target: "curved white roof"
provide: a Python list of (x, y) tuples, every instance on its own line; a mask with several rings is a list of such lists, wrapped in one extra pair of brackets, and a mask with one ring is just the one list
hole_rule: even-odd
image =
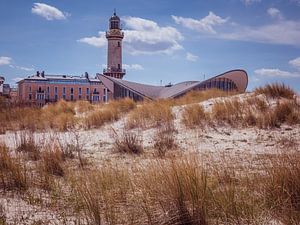
[(107, 79), (142, 96), (153, 99), (160, 98), (169, 98), (176, 97), (196, 88), (201, 85), (211, 80), (219, 78), (227, 78), (233, 81), (236, 85), (239, 92), (243, 92), (246, 90), (248, 82), (248, 76), (245, 70), (232, 70), (213, 77), (207, 80), (203, 81), (187, 81), (183, 82), (170, 86), (159, 86), (149, 85), (132, 82), (103, 75), (97, 77), (105, 84)]

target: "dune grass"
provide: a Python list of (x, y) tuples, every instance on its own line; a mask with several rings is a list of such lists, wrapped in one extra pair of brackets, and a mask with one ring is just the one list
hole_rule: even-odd
[(291, 99), (293, 99), (294, 95), (296, 95), (296, 92), (291, 88), (283, 83), (274, 83), (272, 84), (268, 84), (262, 87), (256, 88), (255, 91), (256, 94), (264, 94), (268, 97), (275, 98), (281, 97)]

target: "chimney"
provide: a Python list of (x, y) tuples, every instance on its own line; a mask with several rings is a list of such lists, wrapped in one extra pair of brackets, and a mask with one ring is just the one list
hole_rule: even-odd
[(40, 76), (40, 72), (38, 70), (36, 73), (37, 78), (38, 77)]
[(43, 77), (45, 77), (45, 72), (43, 70), (41, 73), (42, 78)]
[(89, 79), (89, 75), (86, 71), (85, 74), (85, 78)]

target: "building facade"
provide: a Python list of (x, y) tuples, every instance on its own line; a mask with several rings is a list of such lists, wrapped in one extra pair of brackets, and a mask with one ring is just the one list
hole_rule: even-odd
[(99, 79), (91, 78), (89, 76), (86, 72), (83, 76), (60, 75), (47, 75), (43, 72), (37, 72), (36, 74), (28, 77), (18, 82), (18, 97), (19, 101), (37, 105), (42, 106), (48, 103), (56, 102), (62, 99), (69, 101), (85, 100), (94, 103), (98, 103), (102, 101), (108, 101), (110, 93), (107, 89), (102, 83)]

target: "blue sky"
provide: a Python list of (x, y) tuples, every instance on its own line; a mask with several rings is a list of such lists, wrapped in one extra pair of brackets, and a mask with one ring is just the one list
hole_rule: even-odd
[(249, 76), (249, 90), (266, 83), (277, 82), (284, 82), (300, 92), (300, 0), (213, 0), (209, 1), (191, 0), (187, 1), (173, 0), (85, 0), (51, 0), (38, 2), (27, 0), (0, 0), (0, 74), (5, 76), (7, 83), (14, 84), (18, 79), (33, 74), (37, 70), (43, 70), (48, 74), (66, 74), (81, 75), (86, 71), (92, 75), (102, 71), (106, 63), (106, 40), (104, 34), (108, 26), (108, 21), (115, 7), (122, 20), (125, 36), (124, 40), (123, 63), (127, 73), (124, 79), (151, 84), (170, 83), (175, 83), (186, 80), (202, 80), (232, 69), (245, 69)]

